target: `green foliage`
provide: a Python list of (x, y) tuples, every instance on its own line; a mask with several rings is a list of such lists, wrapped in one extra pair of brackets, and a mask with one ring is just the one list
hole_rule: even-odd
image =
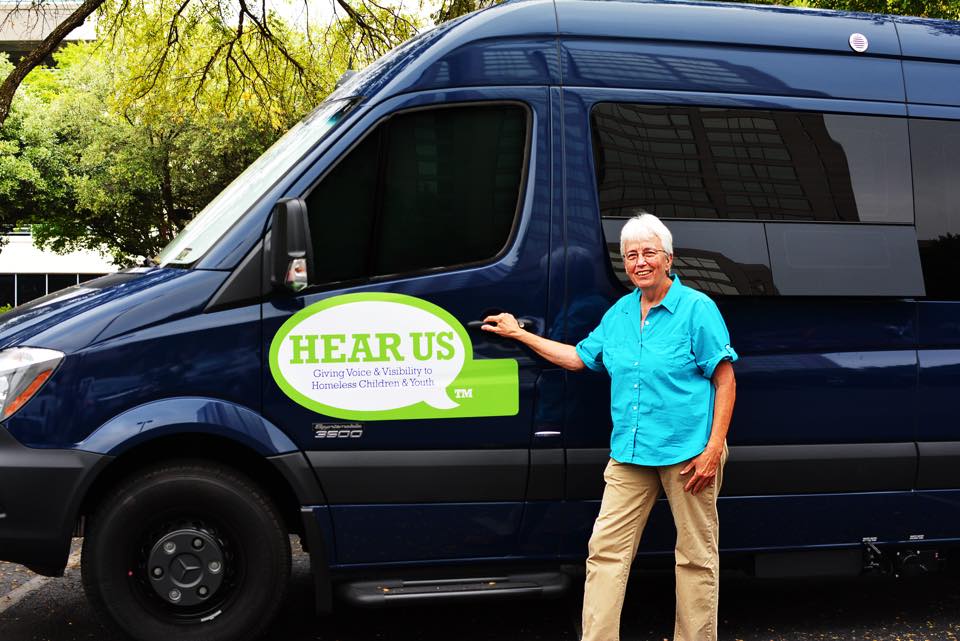
[(238, 108), (233, 114), (222, 110), (190, 108), (189, 101), (174, 110), (170, 92), (157, 92), (155, 102), (147, 98), (135, 104), (122, 103), (127, 77), (108, 65), (103, 50), (87, 44), (70, 46), (60, 56), (57, 71), (46, 70), (26, 83), (2, 132), (3, 151), (0, 155), (0, 208), (8, 218), (32, 225), (37, 242), (60, 252), (81, 248), (108, 251), (119, 264), (128, 263), (138, 256), (153, 256), (180, 228), (279, 134), (277, 129)]
[(461, 16), (474, 11), (501, 3), (504, 0), (443, 0), (437, 9), (431, 16), (434, 22), (438, 24)]
[(255, 28), (238, 28), (228, 22), (219, 3), (190, 2), (182, 12), (178, 3), (130, 3), (122, 0), (106, 7), (105, 20), (122, 20), (123, 28), (115, 32), (103, 34), (102, 47), (110, 52), (112, 73), (124, 82), (115, 84), (111, 107), (135, 123), (182, 114), (185, 105), (198, 114), (222, 113), (251, 115), (278, 130), (286, 129), (332, 88), (331, 70), (322, 66), (318, 54), (309, 47), (307, 39), (270, 14), (261, 20), (273, 39), (268, 42)]
[(888, 14), (913, 16), (956, 20), (960, 20), (960, 0), (751, 0), (756, 3), (785, 5), (789, 6)]
[[(121, 27), (96, 43), (69, 45), (57, 54), (57, 68), (38, 68), (25, 79), (9, 117), (0, 128), (0, 225), (31, 224), (36, 242), (57, 251), (91, 249), (106, 252), (119, 264), (129, 264), (141, 256), (153, 256), (220, 191), (280, 135), (329, 93), (346, 67), (368, 62), (354, 24), (335, 25), (321, 33), (299, 33), (271, 14), (261, 19), (274, 41), (271, 46), (256, 29), (234, 31), (212, 4), (195, 2), (179, 15), (175, 6), (162, 3), (126, 3)], [(401, 39), (412, 33), (412, 22), (400, 22), (393, 35)], [(0, 58), (0, 76), (9, 70), (9, 63)]]
[(1, 315), (11, 310), (13, 308), (9, 305), (0, 305), (0, 315)]

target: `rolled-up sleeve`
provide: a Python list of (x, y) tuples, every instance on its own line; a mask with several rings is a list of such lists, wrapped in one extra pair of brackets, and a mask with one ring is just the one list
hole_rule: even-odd
[(702, 298), (698, 302), (695, 312), (692, 316), (692, 346), (697, 365), (704, 377), (710, 380), (719, 362), (725, 360), (732, 362), (738, 360), (738, 355), (731, 345), (729, 333), (723, 318), (715, 303), (707, 298)]
[(579, 357), (583, 362), (585, 366), (594, 371), (606, 371), (602, 361), (603, 347), (603, 329), (601, 324), (596, 328), (585, 338), (578, 343), (575, 348)]
[(575, 346), (577, 354), (587, 368), (596, 371), (606, 371), (603, 361), (603, 349), (605, 341), (605, 326), (608, 322), (609, 311), (604, 316), (599, 325)]

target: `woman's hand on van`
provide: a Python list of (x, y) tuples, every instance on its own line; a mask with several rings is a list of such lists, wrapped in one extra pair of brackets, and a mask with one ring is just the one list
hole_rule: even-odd
[(500, 336), (516, 339), (526, 332), (520, 327), (519, 323), (515, 317), (509, 313), (500, 313), (500, 314), (488, 316), (483, 319), (482, 329)]
[(534, 333), (526, 331), (512, 314), (505, 313), (487, 316), (483, 321), (481, 328), (485, 331), (504, 337), (515, 339), (528, 346), (539, 355), (552, 363), (572, 371), (582, 370), (585, 366), (583, 362), (578, 355), (574, 346), (544, 338)]

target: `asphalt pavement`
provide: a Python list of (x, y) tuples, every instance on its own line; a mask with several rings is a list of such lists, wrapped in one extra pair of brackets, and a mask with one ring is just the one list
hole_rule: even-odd
[[(720, 641), (960, 641), (960, 576), (942, 574), (906, 579), (887, 577), (836, 579), (755, 579), (728, 572), (721, 582)], [(308, 558), (300, 552), (295, 557), (289, 596), (264, 641), (577, 641), (581, 593), (577, 592), (555, 601), (506, 601), (364, 610), (340, 604), (332, 616), (318, 617), (312, 613), (312, 592)], [(123, 638), (98, 624), (84, 597), (75, 553), (64, 578), (43, 580), (11, 564), (0, 564), (0, 641), (119, 641)], [(632, 577), (624, 609), (622, 641), (660, 641), (670, 639), (673, 622), (673, 580), (670, 572), (642, 572)]]

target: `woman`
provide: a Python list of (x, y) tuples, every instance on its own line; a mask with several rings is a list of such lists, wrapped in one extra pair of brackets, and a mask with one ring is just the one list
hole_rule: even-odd
[(638, 289), (622, 297), (605, 314), (598, 327), (574, 347), (524, 331), (513, 316), (505, 313), (485, 318), (484, 330), (522, 342), (548, 361), (572, 371), (589, 369), (608, 372), (611, 378), (611, 457), (604, 474), (606, 485), (599, 514), (589, 543), (583, 612), (583, 641), (618, 641), (620, 617), (627, 578), (646, 520), (661, 489), (666, 493), (676, 525), (676, 603), (675, 641), (714, 641), (717, 637), (718, 573), (718, 523), (716, 502), (727, 452), (725, 440), (735, 400), (735, 382), (732, 364), (737, 358), (722, 317), (712, 300), (669, 276), (673, 257), (672, 234), (654, 215), (643, 214), (630, 219), (622, 228), (620, 246), (628, 278)]

